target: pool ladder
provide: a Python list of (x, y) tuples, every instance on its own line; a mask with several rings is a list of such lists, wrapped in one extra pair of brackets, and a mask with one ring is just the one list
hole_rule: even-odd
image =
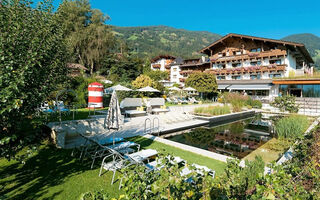
[[(160, 133), (159, 122), (160, 122), (158, 117), (154, 117), (152, 121), (152, 122), (151, 124), (151, 120), (150, 118), (146, 118), (145, 120), (144, 131), (145, 134), (152, 134), (157, 133), (159, 137)], [(149, 130), (147, 127), (149, 121)], [(157, 126), (154, 125), (156, 124)], [(156, 122), (158, 123), (155, 123)]]

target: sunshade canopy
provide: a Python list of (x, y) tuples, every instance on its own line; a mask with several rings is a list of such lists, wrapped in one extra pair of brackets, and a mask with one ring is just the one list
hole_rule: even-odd
[(141, 88), (136, 91), (145, 92), (158, 92), (160, 91), (149, 86), (146, 87), (142, 88)]
[(180, 89), (176, 87), (172, 87), (170, 88), (169, 89), (169, 90), (174, 91), (180, 91)]
[(197, 91), (197, 90), (191, 87), (187, 87), (187, 88), (182, 89), (185, 91)]
[(114, 91), (130, 91), (132, 90), (119, 84), (118, 85), (110, 87), (105, 89), (105, 93), (112, 93)]

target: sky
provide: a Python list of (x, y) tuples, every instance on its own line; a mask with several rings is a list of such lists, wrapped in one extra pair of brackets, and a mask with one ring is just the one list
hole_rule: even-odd
[[(291, 34), (306, 33), (312, 33), (320, 37), (320, 0), (90, 0), (91, 6), (95, 9), (100, 9), (103, 13), (108, 15), (112, 19), (106, 23), (117, 26), (137, 26), (164, 25), (188, 30), (203, 31), (207, 31), (224, 35), (230, 33), (237, 33), (277, 39), (284, 37)], [(58, 6), (60, 0), (55, 0), (55, 6)]]

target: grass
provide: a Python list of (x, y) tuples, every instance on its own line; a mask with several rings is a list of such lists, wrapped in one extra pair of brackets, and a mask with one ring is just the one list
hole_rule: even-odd
[(310, 122), (307, 117), (308, 116), (298, 115), (292, 115), (290, 116), (284, 117), (277, 121), (275, 125), (275, 129), (277, 134), (279, 138), (286, 138), (295, 139), (302, 136), (303, 134), (307, 129), (310, 123)]
[(204, 114), (213, 116), (227, 114), (231, 113), (230, 108), (229, 106), (225, 105), (223, 106), (213, 106), (203, 107), (199, 107), (194, 109), (194, 113), (199, 114)]
[[(95, 109), (95, 114), (93, 109), (88, 110), (90, 109), (86, 108), (82, 108), (80, 109), (76, 109), (75, 112), (75, 116), (74, 120), (89, 119), (91, 114), (92, 116), (93, 114), (98, 115), (103, 115), (100, 113), (96, 111), (107, 110), (107, 108), (99, 109)], [(73, 120), (73, 110), (69, 111), (71, 112), (65, 113), (61, 113), (61, 117), (62, 121), (64, 121)], [(48, 115), (48, 122), (54, 122), (59, 121), (59, 113), (52, 113)], [(89, 113), (89, 111), (90, 112), (90, 116)]]
[[(119, 181), (110, 186), (112, 176), (112, 172), (105, 173), (102, 177), (98, 177), (99, 169), (98, 161), (93, 170), (90, 170), (90, 162), (80, 162), (77, 158), (71, 156), (71, 150), (59, 149), (45, 143), (39, 147), (38, 151), (23, 164), (16, 161), (8, 161), (5, 159), (0, 159), (0, 199), (22, 199), (26, 200), (33, 199), (67, 199), (69, 200), (78, 199), (81, 194), (88, 191), (103, 190), (109, 193), (111, 197), (115, 197), (122, 193), (118, 188)], [(189, 162), (207, 166), (215, 170), (220, 175), (227, 164), (214, 160), (170, 146), (141, 137), (131, 138), (131, 139), (141, 144), (141, 148), (151, 148), (159, 150), (163, 150), (176, 156), (179, 156)]]

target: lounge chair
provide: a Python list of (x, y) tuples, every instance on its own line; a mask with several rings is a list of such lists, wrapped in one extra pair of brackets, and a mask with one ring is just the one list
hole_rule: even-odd
[(66, 108), (63, 101), (61, 101), (55, 102), (54, 100), (55, 108), (55, 110), (58, 111), (64, 112), (68, 112), (71, 110), (67, 108)]
[[(103, 158), (99, 174), (100, 177), (102, 174), (102, 170), (112, 171), (113, 172), (113, 176), (111, 181), (111, 185), (113, 184), (116, 172), (116, 171), (120, 171), (121, 169), (132, 165), (136, 163), (131, 162), (123, 157), (121, 154), (114, 152), (116, 153), (106, 156)], [(119, 186), (119, 190), (121, 185), (121, 183)]]
[(151, 98), (149, 102), (149, 106), (150, 105), (152, 109), (152, 113), (159, 114), (161, 112), (169, 112), (169, 109), (163, 107), (165, 107), (165, 102), (164, 98)]
[(190, 97), (188, 98), (191, 103), (199, 103), (199, 101), (197, 101), (194, 97)]
[(130, 117), (132, 117), (134, 115), (146, 115), (146, 111), (139, 110), (139, 108), (141, 108), (143, 104), (142, 103), (142, 99), (140, 98), (126, 98), (120, 103), (120, 107), (125, 116)]

